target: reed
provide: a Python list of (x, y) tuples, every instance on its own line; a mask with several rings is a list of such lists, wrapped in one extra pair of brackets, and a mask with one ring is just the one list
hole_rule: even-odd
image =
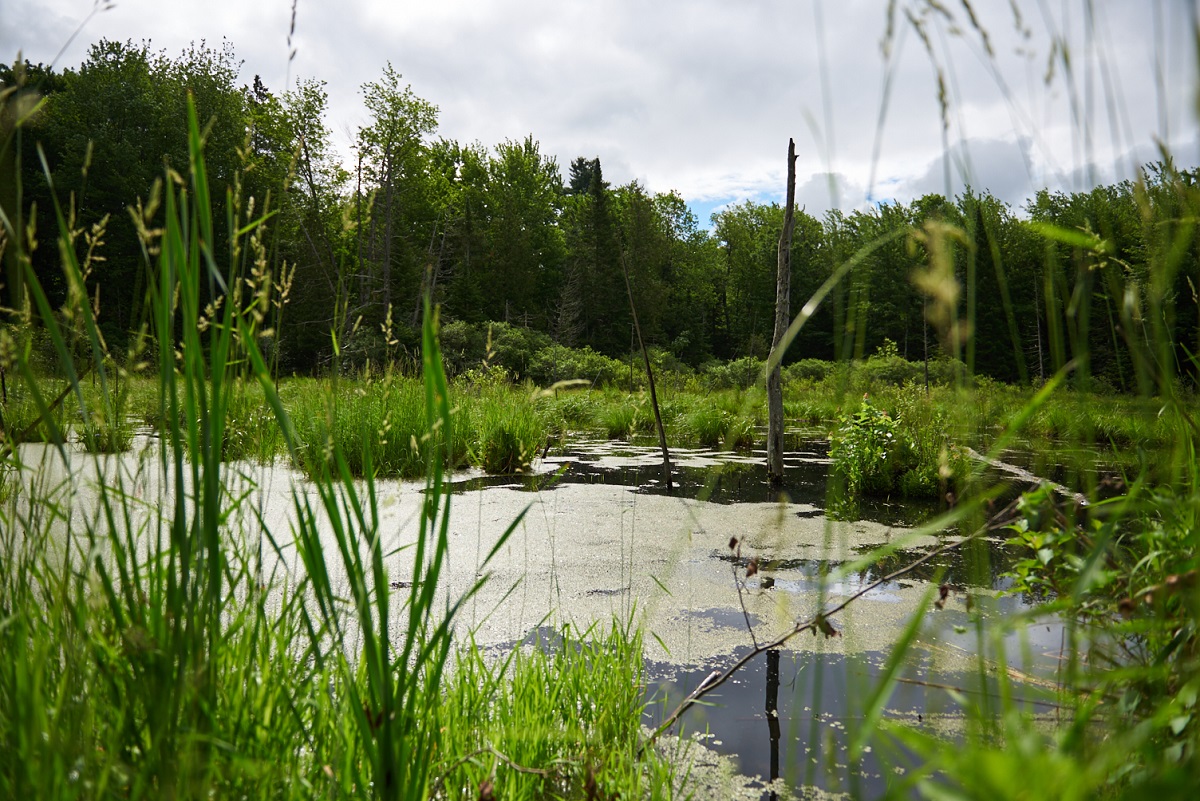
[[(152, 333), (156, 343), (158, 444), (119, 470), (115, 461), (70, 455), (66, 420), (116, 419), (122, 390), (99, 348), (91, 353), (96, 386), (84, 383), (32, 269), (25, 283), (61, 361), (75, 414), (58, 415), (32, 362), (17, 356), (18, 397), (57, 441), (36, 464), (22, 461), (33, 450), (4, 450), (0, 524), (0, 796), (8, 798), (428, 798), (432, 792), (475, 795), (481, 790), (467, 769), (481, 760), (476, 748), (446, 726), (455, 719), (444, 688), (455, 663), (461, 671), (453, 686), (478, 707), (490, 707), (494, 731), (536, 732), (555, 748), (513, 751), (535, 770), (569, 771), (578, 785), (593, 771), (611, 792), (639, 796), (665, 768), (632, 758), (642, 707), (636, 684), (641, 640), (627, 628), (556, 659), (523, 657), (495, 669), (469, 653), (455, 658), (455, 615), (485, 579), (448, 598), (440, 591), (449, 549), (446, 465), (461, 457), (432, 312), (425, 306), (421, 382), (393, 380), (378, 397), (297, 392), (285, 402), (257, 345), (257, 318), (233, 295), (213, 314), (201, 288), (217, 283), (219, 259), (205, 244), (214, 241), (200, 124), (189, 108), (191, 162), (186, 186), (165, 185), (161, 220), (146, 241)], [(417, 452), (424, 470), (425, 498), (410, 541), (405, 589), (393, 593), (375, 485), (376, 419), (399, 411), (420, 422)], [(304, 413), (323, 421), (330, 407), (356, 424), (345, 438), (328, 438), (320, 459), (310, 457), (314, 483), (293, 489), (291, 532), (285, 537), (270, 527), (248, 471), (231, 467), (232, 457), (271, 455), (277, 440), (297, 462), (305, 457)], [(605, 705), (593, 718), (529, 707), (532, 689), (544, 681)], [(603, 685), (587, 669), (603, 658), (617, 672)], [(236, 223), (244, 236), (266, 224), (262, 216)], [(82, 332), (97, 343), (95, 320), (83, 309)], [(63, 247), (67, 280), (79, 280), (79, 267)], [(569, 745), (584, 732), (588, 748)], [(494, 546), (501, 549), (519, 516)]]

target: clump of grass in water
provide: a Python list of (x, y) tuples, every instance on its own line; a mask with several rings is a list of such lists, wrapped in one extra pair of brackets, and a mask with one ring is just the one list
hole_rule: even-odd
[(599, 421), (605, 436), (610, 439), (629, 439), (635, 427), (637, 412), (635, 405), (625, 400), (607, 404), (599, 415)]
[(754, 421), (745, 416), (728, 412), (716, 406), (697, 405), (684, 415), (681, 430), (682, 437), (701, 447), (713, 449), (724, 447), (729, 450), (750, 448), (754, 441)]
[(474, 433), (469, 458), (472, 463), (490, 473), (514, 473), (523, 471), (529, 466), (546, 440), (547, 433), (541, 418), (530, 402), (513, 402), (512, 396), (502, 390), (487, 393), (475, 402), (472, 414)]

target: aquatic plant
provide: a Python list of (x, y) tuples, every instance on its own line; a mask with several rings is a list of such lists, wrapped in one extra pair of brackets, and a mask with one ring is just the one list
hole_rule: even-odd
[(501, 388), (484, 394), (476, 401), (467, 418), (471, 420), (472, 430), (467, 458), (470, 462), (490, 473), (516, 473), (527, 469), (546, 443), (547, 433), (541, 417), (527, 397)]
[(855, 412), (842, 414), (837, 428), (831, 433), (829, 453), (833, 472), (844, 481), (845, 492), (852, 496), (861, 494), (886, 495), (894, 491), (905, 497), (938, 497), (967, 477), (967, 461), (959, 446), (949, 440), (945, 433), (946, 415), (938, 412), (919, 420), (915, 388), (905, 396), (906, 400), (896, 405), (897, 412), (891, 413), (875, 406), (865, 395)]

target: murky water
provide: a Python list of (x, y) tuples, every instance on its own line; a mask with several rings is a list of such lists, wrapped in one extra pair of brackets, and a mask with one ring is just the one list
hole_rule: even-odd
[[(785, 452), (785, 483), (774, 487), (766, 480), (766, 451), (735, 452), (701, 449), (672, 449), (672, 486), (668, 488), (662, 478), (662, 452), (655, 446), (604, 440), (573, 440), (564, 453), (553, 454), (538, 462), (533, 472), (514, 476), (469, 475), (452, 483), (459, 492), (499, 486), (538, 492), (566, 484), (591, 484), (625, 487), (639, 494), (656, 494), (723, 504), (792, 502), (813, 507), (805, 513), (816, 519), (825, 515), (829, 461), (827, 440), (793, 440), (793, 449)], [(886, 525), (916, 526), (940, 510), (934, 501), (872, 498), (860, 502), (859, 518)]]
[[(741, 583), (742, 604), (700, 602), (679, 610), (666, 623), (741, 644), (718, 654), (672, 654), (673, 659), (649, 659), (646, 723), (652, 729), (711, 673), (733, 663), (752, 648), (751, 630), (759, 643), (787, 629), (790, 620), (772, 612), (821, 595), (833, 603), (870, 587), (858, 603), (869, 606), (891, 605), (907, 614), (913, 610), (913, 596), (933, 584), (947, 584), (951, 592), (945, 609), (931, 612), (887, 703), (887, 716), (954, 738), (963, 726), (964, 711), (955, 697), (981, 708), (993, 708), (1001, 694), (994, 670), (980, 683), (980, 666), (1005, 665), (1018, 705), (1035, 715), (1049, 715), (1054, 708), (1054, 678), (1065, 646), (1062, 623), (1053, 618), (1018, 626), (989, 640), (985, 621), (1032, 609), (1029, 599), (996, 595), (1011, 583), (1004, 577), (1015, 557), (999, 537), (988, 537), (931, 559), (900, 578), (870, 586), (928, 553), (941, 540), (896, 550), (860, 571), (842, 575), (848, 560), (874, 550), (880, 543), (874, 540), (851, 546), (834, 559), (817, 544), (796, 555), (758, 559), (758, 576), (741, 580), (752, 556), (716, 547), (708, 555), (709, 562), (726, 566), (729, 584)], [(883, 624), (875, 611), (850, 611), (836, 623), (842, 638), (829, 642), (806, 634), (781, 649), (758, 654), (728, 681), (685, 714), (677, 731), (694, 734), (706, 748), (731, 758), (751, 791), (757, 786), (765, 797), (776, 797), (780, 788), (818, 787), (830, 791), (878, 797), (900, 781), (894, 766), (912, 761), (902, 747), (884, 755), (873, 745), (853, 764), (848, 752), (851, 735), (862, 722), (865, 701), (880, 679), (889, 653), (860, 629)], [(710, 451), (672, 451), (674, 485), (669, 491), (662, 480), (660, 454), (655, 447), (598, 441), (577, 443), (565, 454), (546, 459), (536, 474), (518, 477), (469, 477), (458, 484), (460, 492), (500, 486), (520, 491), (542, 493), (577, 485), (625, 487), (637, 495), (692, 498), (729, 506), (785, 502), (794, 518), (825, 522), (827, 459), (825, 442), (809, 441), (788, 453), (786, 486), (775, 490), (766, 481), (764, 453), (732, 454)], [(869, 501), (860, 506), (861, 521), (898, 529), (927, 520), (941, 510), (936, 503)], [(535, 629), (523, 643), (547, 645), (546, 633)], [(625, 589), (589, 591), (618, 594)]]
[[(823, 607), (847, 598), (956, 537), (956, 531), (917, 535), (911, 528), (939, 513), (940, 505), (874, 501), (862, 504), (859, 520), (832, 522), (826, 514), (827, 447), (820, 441), (801, 441), (787, 454), (785, 486), (772, 490), (766, 480), (764, 454), (674, 449), (673, 488), (664, 486), (657, 448), (603, 441), (582, 441), (541, 461), (527, 475), (496, 477), (467, 472), (452, 478), (451, 557), (443, 589), (448, 598), (459, 596), (485, 572), (489, 581), (464, 609), (458, 626), (484, 648), (499, 649), (537, 641), (540, 627), (634, 618), (646, 631), (651, 726), (712, 671), (725, 669), (756, 644), (772, 639)], [(950, 591), (944, 609), (929, 612), (886, 714), (951, 734), (963, 715), (953, 696), (986, 699), (995, 693), (995, 678), (980, 688), (978, 653), (992, 665), (1003, 665), (1030, 704), (1047, 703), (1064, 637), (1055, 620), (1022, 627), (992, 642), (981, 636), (975, 622), (980, 613), (990, 620), (1027, 607), (1021, 598), (995, 598), (1012, 557), (996, 538), (975, 541), (871, 589), (832, 621), (840, 635), (831, 639), (803, 634), (778, 651), (763, 653), (682, 719), (681, 732), (704, 733), (704, 746), (730, 758), (752, 791), (777, 777), (789, 788), (806, 785), (878, 795), (896, 782), (895, 757), (873, 750), (851, 765), (846, 748), (889, 651), (932, 587), (945, 583)], [(143, 453), (95, 461), (76, 453), (67, 472), (49, 447), (22, 446), (30, 479), (61, 488), (72, 514), (87, 514), (88, 486), (116, 471), (128, 475), (127, 491), (150, 509), (169, 508), (170, 484), (156, 474), (156, 460)], [(311, 486), (284, 467), (230, 466), (227, 479), (247, 490), (247, 520), (265, 519), (277, 534), (289, 531), (294, 493), (311, 493)], [(380, 481), (375, 485), (386, 552), (396, 552), (414, 539), (423, 485), (414, 482)], [(523, 520), (487, 568), (481, 562), (501, 533), (523, 511)], [(895, 548), (886, 558), (853, 572), (846, 565), (885, 544)], [(398, 555), (389, 565), (389, 578), (403, 588), (412, 568)], [(274, 568), (293, 579), (300, 567), (287, 549)], [(757, 559), (758, 575), (745, 577), (751, 558)]]

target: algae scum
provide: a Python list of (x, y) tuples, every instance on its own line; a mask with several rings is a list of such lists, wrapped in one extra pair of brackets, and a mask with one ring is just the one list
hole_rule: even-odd
[[(825, 516), (827, 461), (823, 442), (803, 441), (788, 453), (787, 484), (779, 492), (768, 489), (762, 453), (673, 450), (675, 488), (667, 494), (656, 448), (584, 440), (538, 462), (530, 474), (503, 477), (461, 474), (454, 477), (449, 562), (441, 592), (454, 599), (472, 586), (496, 540), (524, 512), (512, 536), (488, 566), (489, 580), (456, 619), (460, 633), (497, 654), (518, 644), (551, 643), (557, 626), (632, 621), (644, 628), (648, 673), (646, 726), (655, 729), (686, 694), (754, 648), (957, 537), (956, 533), (917, 534), (911, 526), (936, 515), (938, 509), (884, 501), (862, 506), (860, 520), (836, 522)], [(880, 754), (877, 744), (851, 760), (848, 745), (894, 645), (940, 584), (949, 587), (944, 609), (929, 610), (884, 715), (954, 737), (963, 723), (959, 699), (996, 693), (995, 674), (1004, 669), (1034, 712), (1050, 711), (1055, 667), (1064, 644), (1062, 625), (1045, 619), (994, 635), (985, 623), (1030, 607), (1017, 597), (996, 597), (1009, 556), (997, 538), (973, 541), (873, 588), (832, 619), (835, 636), (798, 635), (778, 650), (759, 655), (684, 716), (673, 732), (698, 739), (685, 755), (710, 793), (790, 794), (812, 787), (879, 794), (896, 781), (906, 752)], [(71, 452), (69, 472), (51, 446), (22, 446), (25, 476), (81, 514), (89, 513), (86, 487), (120, 472), (131, 495), (147, 499), (146, 516), (170, 507), (171, 483), (160, 478), (154, 438), (142, 438), (132, 454), (98, 459)], [(287, 532), (294, 513), (293, 488), (309, 493), (304, 480), (285, 468), (237, 463), (226, 472), (226, 482), (251, 500), (241, 514), (251, 523), (261, 515), (273, 531)], [(423, 484), (380, 480), (376, 484), (386, 554), (415, 542)], [(264, 554), (264, 573), (287, 583), (302, 572), (294, 549)], [(393, 586), (407, 586), (412, 559), (401, 555), (388, 560)], [(853, 565), (881, 545), (893, 548), (881, 562)], [(404, 615), (396, 614), (397, 638)]]
[[(466, 478), (457, 485), (464, 497), (457, 508), (486, 510), (508, 502), (532, 504), (515, 557), (526, 569), (519, 586), (497, 581), (492, 590), (514, 585), (529, 598), (548, 597), (556, 618), (584, 625), (607, 614), (638, 615), (647, 629), (647, 727), (654, 728), (696, 687), (763, 642), (769, 641), (826, 605), (839, 602), (956, 538), (955, 532), (916, 536), (910, 527), (938, 514), (936, 505), (881, 501), (862, 503), (859, 521), (832, 522), (825, 513), (827, 462), (824, 442), (809, 439), (788, 452), (787, 483), (780, 491), (768, 487), (763, 455), (674, 449), (673, 491), (664, 486), (658, 449), (604, 441), (577, 443), (567, 454), (547, 459), (532, 476)], [(1000, 595), (1011, 556), (999, 537), (988, 537), (940, 555), (899, 578), (876, 585), (833, 620), (837, 637), (800, 635), (780, 649), (758, 654), (729, 680), (686, 713), (678, 729), (704, 744), (693, 756), (723, 754), (740, 776), (707, 788), (715, 792), (778, 796), (813, 788), (879, 795), (894, 783), (907, 754), (902, 748), (882, 759), (870, 745), (853, 765), (847, 755), (851, 731), (862, 721), (864, 702), (881, 679), (890, 651), (929, 590), (945, 584), (950, 590), (943, 608), (929, 613), (887, 706), (886, 716), (953, 738), (962, 730), (962, 710), (955, 697), (999, 696), (994, 673), (1002, 669), (1021, 687), (1017, 702), (1036, 714), (1051, 713), (1055, 674), (1065, 643), (1062, 623), (1050, 617), (990, 635), (982, 622), (1032, 610), (1027, 600)], [(890, 555), (858, 570), (845, 567), (880, 546), (897, 545)], [(554, 643), (552, 630), (538, 629), (521, 642)], [(752, 559), (757, 573), (746, 577)]]

